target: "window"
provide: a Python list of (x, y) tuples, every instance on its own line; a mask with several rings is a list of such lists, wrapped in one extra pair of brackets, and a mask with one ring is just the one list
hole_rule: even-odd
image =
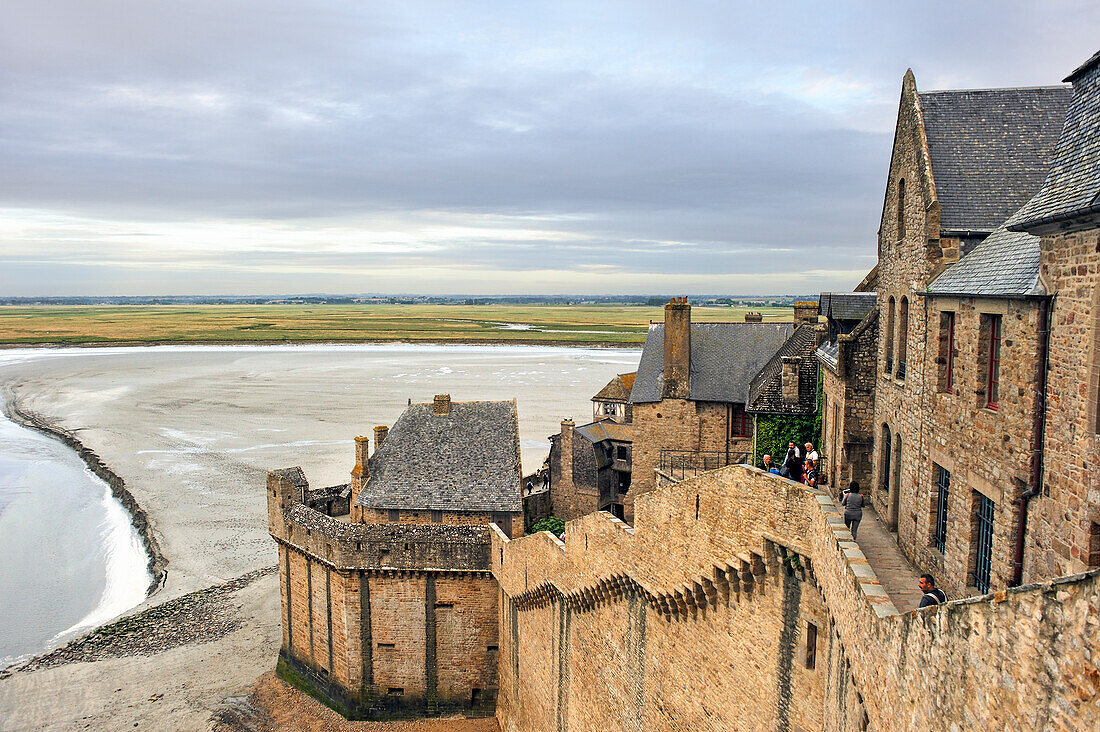
[(934, 545), (939, 552), (943, 553), (945, 549), (945, 543), (947, 524), (947, 515), (950, 484), (950, 472), (944, 468), (934, 464), (934, 473), (936, 477), (937, 494), (938, 492), (935, 530), (933, 538)]
[(904, 379), (906, 371), (907, 348), (908, 334), (908, 302), (907, 298), (903, 297), (900, 302), (898, 332), (898, 345), (897, 370), (896, 375), (898, 379)]
[(1001, 356), (1002, 319), (1000, 315), (984, 315), (982, 319), (986, 321), (983, 331), (985, 335), (986, 367), (985, 407), (994, 410), (998, 409), (999, 391), (999, 367)]
[(1090, 522), (1088, 554), (1087, 561), (1089, 569), (1100, 567), (1100, 524), (1094, 522)]
[(995, 507), (994, 501), (979, 493), (976, 494), (975, 541), (976, 547), (973, 572), (974, 580), (974, 585), (982, 594), (990, 592), (990, 585), (992, 548)]
[(400, 518), (400, 511), (396, 509), (389, 509), (387, 513), (389, 522), (399, 522)]
[(897, 210), (897, 239), (899, 242), (904, 239), (906, 233), (905, 224), (905, 180), (901, 178), (898, 183)]
[(745, 413), (744, 408), (745, 404), (727, 404), (727, 439), (751, 436), (752, 432), (751, 416)]
[(954, 393), (954, 369), (955, 347), (955, 312), (940, 312), (940, 353), (939, 357), (940, 371), (940, 391), (948, 393)]
[(893, 374), (894, 336), (894, 320), (895, 302), (893, 296), (888, 299), (887, 314), (887, 319), (885, 331), (886, 369), (887, 374)]
[(888, 425), (884, 424), (882, 429), (883, 433), (882, 440), (882, 468), (881, 472), (882, 486), (883, 493), (889, 493), (891, 472), (891, 462), (892, 444), (891, 433)]
[(805, 660), (805, 667), (810, 670), (815, 669), (816, 665), (817, 642), (818, 632), (817, 626), (813, 623), (807, 623), (806, 647)]
[(628, 448), (624, 445), (617, 445), (615, 448), (615, 456), (617, 460), (627, 460), (629, 456), (628, 453)]
[(432, 509), (434, 510), (430, 510), (430, 519), (432, 523), (442, 523), (442, 510), (436, 510)]

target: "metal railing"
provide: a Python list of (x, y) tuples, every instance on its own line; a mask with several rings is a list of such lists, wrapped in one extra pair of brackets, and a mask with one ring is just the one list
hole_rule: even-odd
[(730, 465), (745, 463), (749, 456), (747, 452), (728, 451), (704, 451), (662, 450), (660, 453), (659, 468), (662, 473), (673, 480), (681, 480), (692, 477), (700, 473), (718, 469)]

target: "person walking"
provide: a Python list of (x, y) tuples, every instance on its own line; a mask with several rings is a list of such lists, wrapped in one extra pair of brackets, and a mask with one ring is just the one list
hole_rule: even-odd
[(924, 593), (920, 601), (918, 609), (941, 604), (947, 601), (945, 593), (935, 586), (935, 581), (932, 575), (927, 573), (921, 575), (918, 581), (918, 586)]
[(844, 495), (842, 502), (844, 509), (844, 520), (845, 524), (850, 530), (854, 540), (857, 537), (858, 527), (863, 515), (864, 498), (860, 492), (860, 487), (858, 481), (852, 481), (849, 485), (848, 491)]

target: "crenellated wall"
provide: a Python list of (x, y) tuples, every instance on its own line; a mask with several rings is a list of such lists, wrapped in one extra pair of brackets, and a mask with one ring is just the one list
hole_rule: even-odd
[(498, 587), (489, 570), (489, 539), (487, 526), (405, 523), (353, 523), (315, 511), (299, 501), (311, 493), (299, 470), (274, 471), (268, 475), (269, 529), (278, 544), (283, 633), (279, 667), (280, 675), (324, 700), (349, 717), (418, 716), (443, 712), (492, 713), (496, 695)]
[[(742, 465), (659, 487), (636, 500), (634, 529), (602, 512), (567, 523), (565, 543), (545, 533), (512, 540), (493, 530), (491, 567), (501, 586), (499, 715), (504, 730), (947, 729), (952, 723), (970, 728), (1075, 728), (1100, 713), (1100, 576), (1093, 572), (899, 616), (828, 495)], [(817, 628), (816, 663), (808, 669), (808, 627)]]

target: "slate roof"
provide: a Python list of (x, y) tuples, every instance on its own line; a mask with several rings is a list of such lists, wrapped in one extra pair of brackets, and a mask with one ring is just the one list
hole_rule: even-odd
[(839, 363), (839, 342), (835, 340), (825, 342), (815, 350), (814, 355), (833, 372), (837, 371)]
[(862, 321), (866, 314), (877, 307), (877, 292), (853, 292), (851, 293), (821, 293), (819, 300), (820, 313), (830, 319)]
[(1073, 97), (1049, 172), (1041, 189), (1007, 224), (1010, 229), (1015, 231), (1043, 229), (1073, 228), (1067, 223), (1074, 218), (1091, 217), (1093, 223), (1100, 215), (1100, 51), (1066, 79), (1073, 81)]
[(632, 442), (632, 426), (622, 424), (609, 419), (604, 419), (575, 428), (574, 432), (580, 434), (593, 444), (609, 440), (628, 442)]
[(370, 477), (356, 500), (357, 505), (380, 509), (402, 509), (518, 512), (522, 510), (518, 417), (515, 401), (502, 402), (451, 402), (449, 416), (434, 415), (432, 404), (412, 404), (405, 409), (369, 462)]
[[(708, 401), (734, 403), (746, 403), (750, 381), (795, 330), (794, 323), (692, 323), (690, 353), (690, 399), (694, 401)], [(663, 383), (664, 323), (652, 323), (649, 327), (630, 401), (634, 404), (661, 401)]]
[(630, 395), (630, 390), (634, 383), (635, 373), (617, 375), (592, 398), (592, 401), (611, 402), (628, 402)]
[(1071, 94), (1069, 86), (922, 92), (919, 96), (937, 195), (941, 208), (941, 231), (992, 232), (1021, 207), (1039, 190), (1046, 175), (1065, 117)]
[(1039, 238), (1023, 232), (1012, 232), (1002, 226), (957, 262), (949, 267), (928, 285), (927, 293), (942, 295), (968, 295), (1002, 297), (1038, 295), (1044, 294), (1039, 281), (1040, 253)]
[[(817, 340), (814, 325), (804, 324), (797, 328), (753, 378), (750, 384), (746, 412), (791, 415), (815, 414), (817, 407), (818, 366), (813, 356)], [(782, 399), (782, 357), (801, 356), (802, 360), (799, 370), (799, 398), (795, 403)]]

